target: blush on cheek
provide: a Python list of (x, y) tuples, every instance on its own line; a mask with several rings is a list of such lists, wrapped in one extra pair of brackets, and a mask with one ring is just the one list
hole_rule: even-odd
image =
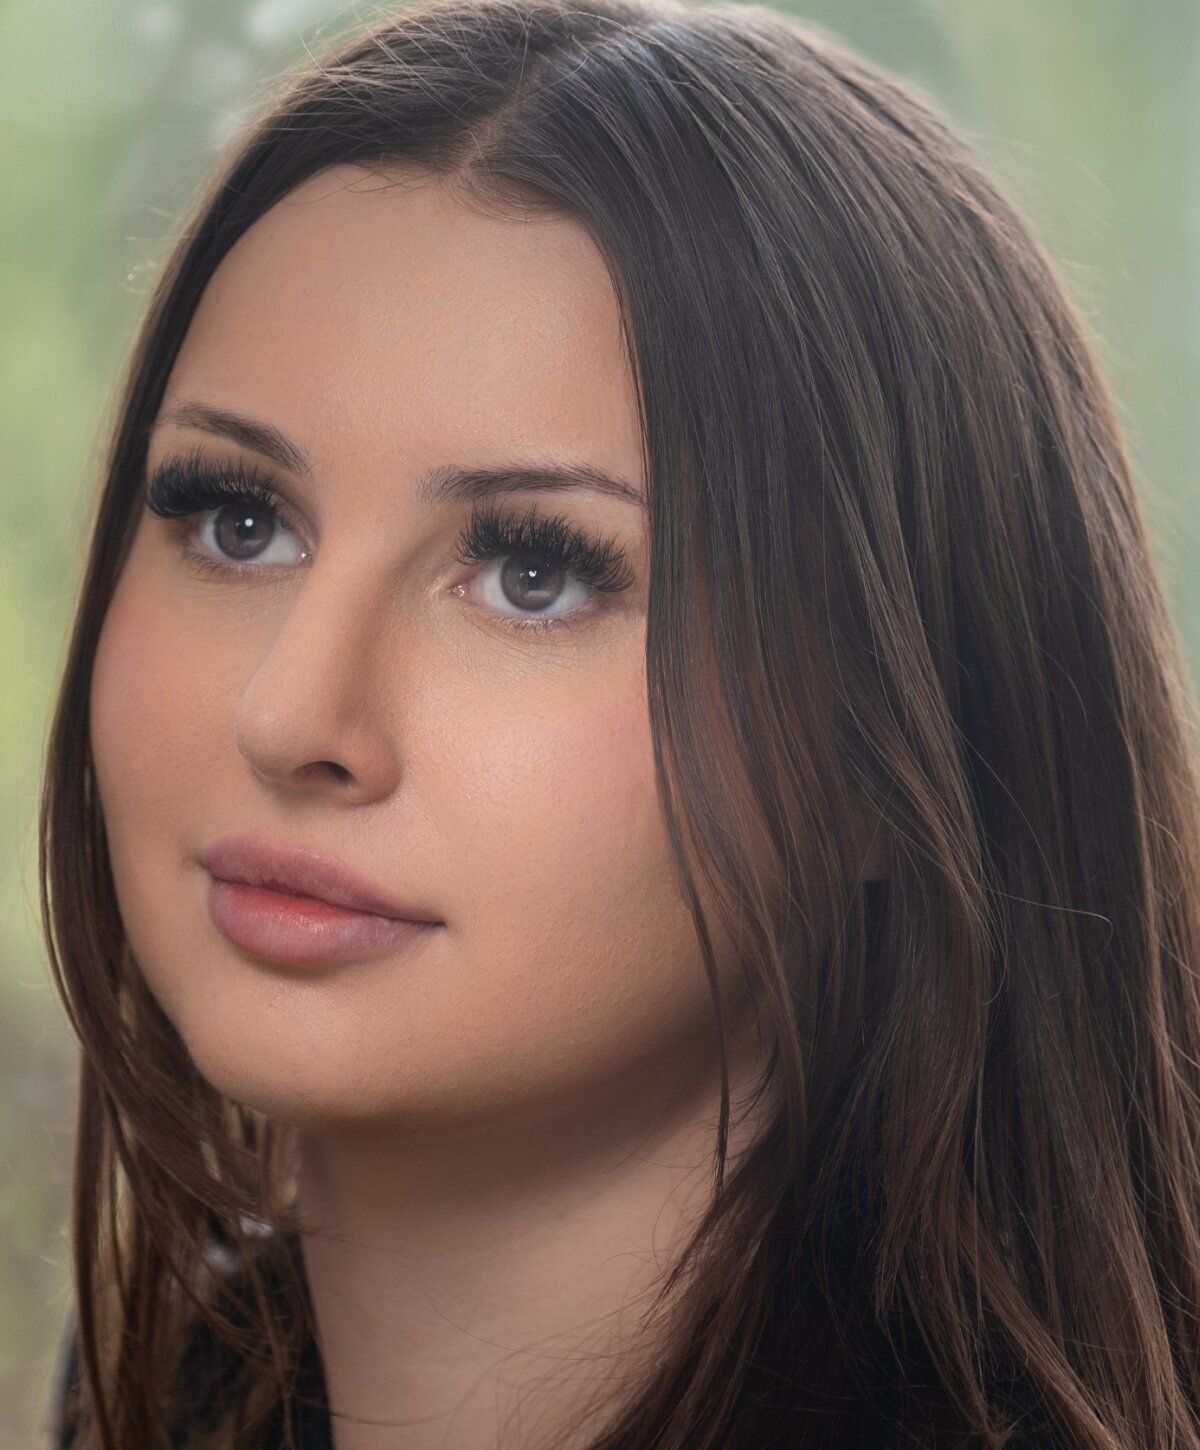
[[(115, 601), (107, 616), (96, 658), (91, 697), (90, 725), (98, 775), (111, 781), (116, 791), (138, 793), (142, 784), (153, 784), (168, 760), (178, 766), (177, 739), (189, 718), (180, 689), (185, 671), (177, 644), (173, 650), (159, 648), (153, 619), (122, 601)], [(109, 799), (107, 805), (119, 805), (119, 801)]]
[[(646, 909), (668, 912), (677, 890), (656, 786), (652, 742), (638, 675), (632, 676), (626, 696), (591, 702), (583, 700), (557, 715), (547, 712), (538, 719), (536, 756), (523, 789), (512, 796), (531, 836), (523, 859), (531, 866), (526, 882), (543, 881), (542, 900), (556, 903), (565, 936), (581, 930), (583, 959), (596, 951), (595, 930), (613, 941), (628, 928), (635, 936), (647, 927)], [(527, 806), (533, 799), (540, 803), (532, 813)]]
[(605, 821), (606, 846), (620, 855), (622, 840), (650, 846), (656, 859), (666, 855), (667, 849), (655, 774), (653, 744), (639, 663), (635, 686), (624, 699), (609, 702), (607, 708), (590, 716), (576, 715), (570, 735), (563, 742), (565, 758), (576, 762), (567, 778), (579, 792), (578, 808), (589, 802), (599, 821)]
[(455, 750), (454, 787), (443, 792), (443, 798), (470, 805), (471, 822), (459, 822), (456, 832), (490, 822), (507, 844), (499, 854), (504, 868), (537, 874), (586, 871), (600, 877), (627, 874), (633, 857), (647, 854), (656, 859), (666, 850), (655, 781), (653, 749), (638, 664), (631, 667), (625, 689), (615, 687), (611, 676), (582, 686), (576, 678), (573, 694), (539, 702), (535, 713), (490, 708), (488, 718), (462, 734)]
[(164, 695), (169, 686), (155, 666), (153, 624), (137, 608), (127, 566), (104, 619), (94, 659), (90, 701), (90, 734), (105, 808), (116, 808), (119, 783), (137, 775), (144, 752), (154, 752), (156, 735), (163, 722)]

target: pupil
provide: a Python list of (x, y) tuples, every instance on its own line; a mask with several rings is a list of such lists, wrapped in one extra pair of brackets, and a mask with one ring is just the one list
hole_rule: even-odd
[(239, 506), (227, 506), (218, 516), (215, 530), (218, 544), (223, 551), (235, 557), (250, 557), (269, 540), (270, 527), (266, 519), (244, 511), (238, 517), (231, 510)]
[(501, 574), (501, 585), (507, 590), (512, 589), (512, 602), (534, 607), (540, 607), (552, 601), (556, 594), (563, 570), (541, 560), (522, 559), (518, 556), (512, 556), (505, 564)]

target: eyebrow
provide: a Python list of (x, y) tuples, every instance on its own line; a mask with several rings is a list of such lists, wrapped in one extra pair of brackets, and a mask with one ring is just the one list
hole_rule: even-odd
[[(640, 489), (627, 479), (587, 462), (551, 460), (532, 464), (506, 464), (482, 466), (441, 465), (423, 472), (419, 478), (417, 497), (424, 505), (472, 502), (499, 494), (522, 491), (558, 491), (582, 487), (646, 507), (648, 502)], [(169, 423), (194, 428), (229, 439), (268, 459), (297, 476), (311, 479), (314, 470), (311, 458), (303, 448), (274, 425), (242, 413), (189, 400), (171, 407), (150, 426), (149, 433)]]

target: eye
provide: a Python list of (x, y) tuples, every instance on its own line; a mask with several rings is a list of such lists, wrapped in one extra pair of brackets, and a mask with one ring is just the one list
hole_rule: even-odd
[(534, 505), (520, 518), (491, 508), (476, 509), (458, 541), (457, 557), (460, 562), (497, 562), (500, 568), (483, 570), (477, 576), (486, 606), (500, 617), (506, 626), (523, 630), (539, 630), (577, 623), (601, 607), (602, 598), (628, 589), (635, 580), (623, 548), (610, 540), (601, 540), (572, 525), (561, 516), (544, 517)]
[[(191, 564), (211, 572), (228, 575), (242, 572), (244, 566), (295, 564), (308, 556), (287, 523), (279, 496), (271, 480), (243, 459), (217, 465), (205, 459), (200, 448), (187, 455), (165, 459), (148, 482), (144, 499), (148, 511), (160, 518), (193, 521), (180, 549)], [(198, 537), (201, 548), (191, 541)]]
[(275, 514), (253, 499), (238, 503), (228, 503), (200, 515), (196, 525), (196, 532), (204, 548), (220, 560), (230, 559), (234, 564), (293, 564), (303, 559), (305, 553), (287, 545), (291, 533)]
[[(545, 517), (533, 505), (520, 517), (491, 507), (477, 507), (456, 541), (456, 560), (500, 566), (479, 571), (471, 582), (483, 597), (484, 607), (508, 628), (538, 630), (578, 623), (597, 612), (605, 598), (630, 588), (636, 579), (623, 548), (613, 541), (597, 538), (558, 515)], [(287, 510), (271, 478), (245, 459), (215, 463), (199, 447), (188, 454), (165, 458), (145, 484), (145, 507), (156, 517), (190, 522), (179, 549), (190, 566), (221, 577), (244, 576), (265, 567), (295, 565), (311, 556), (288, 521)]]

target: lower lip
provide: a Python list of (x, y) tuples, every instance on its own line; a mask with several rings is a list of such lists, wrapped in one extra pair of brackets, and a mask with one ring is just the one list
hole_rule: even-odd
[(207, 902), (214, 925), (231, 943), (252, 955), (295, 966), (320, 966), (342, 964), (389, 955), (404, 949), (441, 923), (404, 920), (348, 909), (314, 898), (211, 877)]

